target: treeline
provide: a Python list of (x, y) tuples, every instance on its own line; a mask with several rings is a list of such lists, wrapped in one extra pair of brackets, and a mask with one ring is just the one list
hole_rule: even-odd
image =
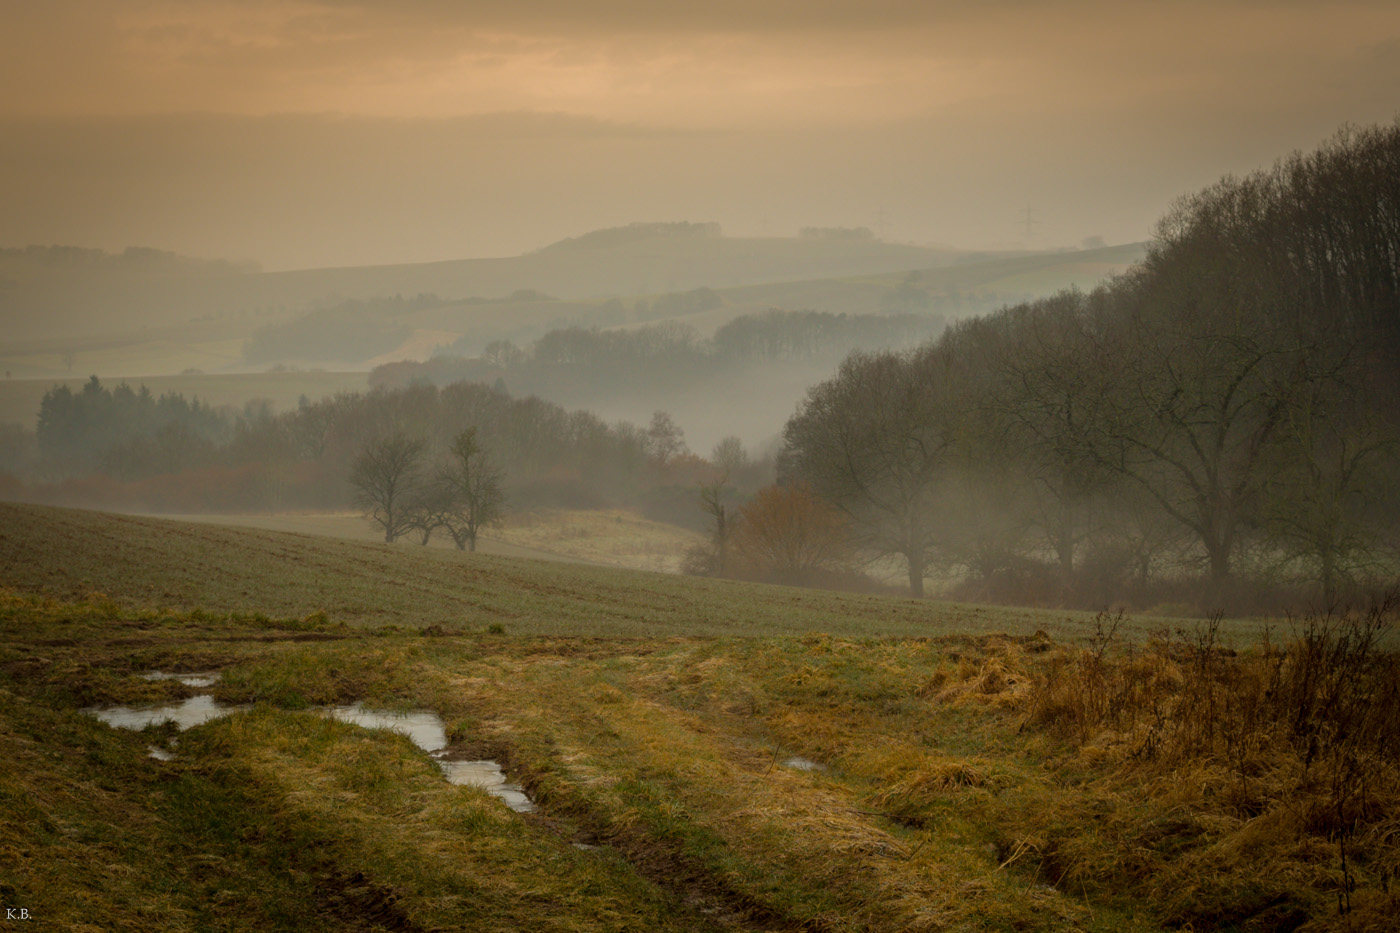
[(899, 556), (913, 592), (922, 593), (926, 576), (962, 574), (961, 595), (1091, 605), (1118, 600), (1226, 605), (1233, 597), (1290, 591), (1334, 601), (1352, 587), (1394, 581), (1400, 568), (1400, 476), (1395, 465), (1400, 426), (1400, 126), (1345, 132), (1320, 149), (1244, 178), (1230, 178), (1177, 204), (1163, 220), (1147, 259), (1127, 275), (1089, 294), (1070, 291), (960, 323), (930, 344), (910, 352), (854, 353), (833, 378), (814, 388), (786, 427), (781, 471), (789, 482), (804, 481), (845, 515), (867, 553)]
[(740, 316), (721, 326), (710, 340), (701, 339), (694, 328), (671, 320), (628, 330), (573, 326), (552, 330), (524, 349), (509, 341), (492, 341), (478, 358), (442, 356), (423, 362), (399, 362), (378, 367), (370, 376), (371, 386), (404, 386), (422, 382), (440, 385), (463, 379), (493, 382), (499, 378), (514, 391), (551, 393), (581, 390), (637, 392), (658, 384), (676, 387), (724, 377), (739, 369), (790, 363), (835, 362), (853, 349), (910, 346), (929, 338), (944, 327), (941, 317), (922, 315), (855, 315), (773, 309), (761, 314)]
[(100, 249), (52, 245), (32, 245), (19, 248), (0, 248), (0, 270), (69, 274), (76, 272), (94, 271), (138, 272), (144, 274), (179, 275), (222, 275), (243, 274), (257, 271), (256, 264), (200, 259), (180, 255), (173, 252), (144, 247), (128, 247), (119, 253), (110, 253)]
[(47, 392), (41, 400), (36, 431), (38, 449), (46, 469), (66, 476), (100, 471), (125, 480), (157, 472), (173, 472), (207, 464), (218, 447), (232, 437), (229, 420), (195, 398), (189, 401), (176, 392), (155, 397), (144, 385), (135, 390), (123, 382), (113, 390), (103, 386), (95, 375), (77, 393), (62, 384)]
[(513, 505), (586, 507), (616, 504), (648, 504), (683, 495), (693, 510), (694, 481), (708, 466), (687, 451), (682, 430), (661, 412), (647, 428), (624, 422), (609, 424), (589, 412), (568, 410), (535, 397), (515, 398), (482, 384), (459, 382), (440, 389), (429, 385), (341, 394), (314, 402), (304, 398), (296, 409), (278, 414), (265, 404), (250, 404), (241, 411), (216, 411), (172, 393), (155, 400), (145, 388), (107, 390), (95, 377), (77, 394), (60, 385), (44, 396), (38, 433), (39, 465), (21, 489), (10, 478), (8, 495), (74, 504), (176, 511), (216, 511), (346, 507), (352, 503), (351, 469), (365, 451), (386, 438), (404, 437), (417, 446), (426, 463), (444, 459), (467, 431), (501, 474), (501, 487)]

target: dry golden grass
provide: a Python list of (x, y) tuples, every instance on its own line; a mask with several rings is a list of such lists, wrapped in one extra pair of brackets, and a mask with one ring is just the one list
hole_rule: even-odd
[(550, 553), (607, 566), (670, 573), (678, 572), (682, 556), (703, 537), (698, 533), (641, 517), (635, 512), (619, 509), (581, 510), (542, 509), (510, 514), (503, 527), (487, 532), (489, 540), (544, 553)]

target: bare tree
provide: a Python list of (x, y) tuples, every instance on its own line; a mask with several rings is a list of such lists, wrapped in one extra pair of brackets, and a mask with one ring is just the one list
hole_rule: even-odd
[(741, 440), (735, 436), (731, 435), (723, 438), (716, 444), (711, 453), (711, 463), (726, 476), (733, 476), (750, 465), (750, 458), (744, 448)]
[(1268, 466), (1263, 491), (1264, 517), (1274, 542), (1285, 558), (1300, 559), (1317, 579), (1325, 604), (1334, 605), (1340, 585), (1358, 569), (1373, 560), (1379, 535), (1375, 505), (1382, 501), (1387, 480), (1382, 469), (1395, 450), (1397, 440), (1383, 428), (1382, 417), (1365, 404), (1361, 373), (1347, 372), (1349, 360), (1326, 361), (1326, 354), (1318, 353), (1304, 363), (1311, 371), (1291, 395), (1283, 416), (1280, 441)]
[(1100, 425), (1100, 412), (1111, 372), (1097, 360), (1092, 340), (1093, 323), (1090, 297), (1072, 289), (1046, 299), (1009, 308), (976, 324), (977, 329), (987, 332), (986, 367), (997, 376), (984, 401), (990, 413), (985, 429), (997, 430), (999, 452), (1010, 453), (1028, 481), (1025, 487), (1033, 501), (1034, 519), (1054, 553), (1064, 582), (1073, 576), (1076, 550), (1090, 531), (1089, 504), (1111, 477), (1094, 456), (1094, 444)]
[(497, 526), (504, 517), (506, 499), (502, 484), (505, 473), (492, 463), (487, 453), (478, 442), (476, 427), (470, 427), (458, 434), (452, 443), (449, 465), (440, 472), (438, 480), (442, 493), (436, 515), (439, 526), (448, 531), (458, 548), (475, 551), (480, 529)]
[(945, 473), (957, 434), (956, 417), (959, 407), (951, 397), (953, 361), (936, 346), (911, 354), (852, 354), (843, 362), (836, 377), (813, 388), (784, 430), (783, 470), (789, 478), (807, 480), (814, 491), (848, 516), (856, 540), (874, 554), (902, 556), (906, 562), (911, 593), (918, 598), (924, 594), (924, 579), (938, 536), (935, 492)]
[(422, 486), (421, 468), (426, 446), (424, 441), (409, 438), (400, 433), (368, 442), (354, 461), (348, 480), (354, 488), (357, 503), (367, 511), (367, 515), (384, 530), (386, 543), (392, 543), (401, 535), (412, 528), (413, 506)]
[(649, 457), (654, 466), (662, 469), (675, 457), (687, 451), (683, 430), (675, 423), (669, 413), (659, 410), (654, 413), (646, 433), (646, 440)]

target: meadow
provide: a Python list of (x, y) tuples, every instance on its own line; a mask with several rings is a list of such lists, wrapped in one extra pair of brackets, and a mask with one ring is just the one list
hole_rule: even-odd
[[(583, 565), (0, 504), (0, 903), (59, 929), (640, 930), (1393, 930), (1400, 848), (1398, 665), (1381, 643), (1394, 617), (1390, 609), (1303, 620), (1221, 620), (1187, 623), (792, 590)], [(435, 710), (456, 758), (494, 758), (529, 792), (539, 810), (517, 814), (481, 790), (446, 783), (431, 758), (401, 736), (316, 716), (315, 708), (357, 701), (382, 710)], [(179, 700), (200, 690), (149, 672), (218, 671), (214, 700), (251, 708), (177, 734), (168, 724), (138, 732), (108, 728), (84, 709)], [(148, 757), (153, 744), (174, 752), (169, 762)]]
[[(544, 508), (509, 512), (501, 526), (483, 531), (478, 543), (479, 553), (581, 563), (675, 573), (687, 548), (702, 540), (700, 533), (645, 518), (627, 509), (556, 509)], [(268, 513), (179, 515), (170, 517), (179, 520), (347, 539), (369, 543), (382, 541), (382, 533), (359, 512), (326, 513)], [(456, 549), (452, 540), (440, 532), (430, 538), (427, 547)]]

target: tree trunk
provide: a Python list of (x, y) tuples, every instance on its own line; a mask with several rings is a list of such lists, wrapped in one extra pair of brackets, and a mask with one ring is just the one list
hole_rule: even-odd
[(1338, 572), (1335, 554), (1332, 548), (1324, 545), (1321, 556), (1321, 579), (1323, 595), (1323, 607), (1325, 611), (1330, 611), (1335, 606)]
[(1204, 542), (1209, 558), (1211, 581), (1215, 584), (1224, 584), (1230, 579), (1231, 573), (1230, 561), (1231, 553), (1230, 539), (1226, 536), (1222, 541), (1219, 537), (1208, 539)]
[(909, 552), (905, 554), (908, 565), (908, 575), (911, 594), (914, 598), (922, 598), (924, 594), (924, 578), (925, 562), (922, 553)]
[(1066, 584), (1072, 580), (1074, 569), (1074, 513), (1071, 507), (1062, 504), (1055, 537), (1055, 545), (1062, 578)]

